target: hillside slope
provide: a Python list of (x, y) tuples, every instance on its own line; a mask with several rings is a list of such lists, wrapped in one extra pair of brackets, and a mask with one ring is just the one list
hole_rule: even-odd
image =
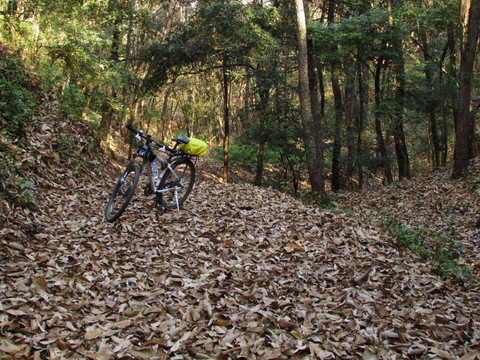
[[(475, 358), (480, 352), (480, 290), (478, 282), (473, 280), (462, 285), (432, 274), (432, 266), (406, 249), (397, 247), (389, 232), (375, 226), (374, 207), (398, 218), (411, 206), (424, 206), (421, 214), (439, 212), (437, 203), (424, 196), (425, 202), (412, 204), (407, 197), (415, 182), (401, 183), (395, 187), (342, 200), (338, 205), (354, 211), (324, 210), (308, 206), (284, 194), (244, 183), (221, 184), (209, 178), (200, 161), (198, 179), (191, 196), (182, 210), (159, 215), (152, 211), (153, 198), (145, 198), (141, 190), (137, 191), (127, 212), (113, 225), (104, 222), (103, 210), (123, 165), (95, 159), (90, 143), (88, 130), (66, 122), (63, 127), (47, 120), (34, 128), (27, 143), (12, 145), (5, 138), (2, 143), (6, 152), (15, 147), (17, 165), (25, 164), (23, 176), (34, 181), (38, 210), (27, 210), (2, 200), (0, 259), (0, 311), (2, 335), (0, 350), (1, 358), (77, 358), (100, 359), (127, 358), (165, 359), (240, 358), (250, 359), (357, 358)], [(443, 178), (426, 178), (424, 183), (435, 182), (438, 189), (450, 188), (454, 184)], [(394, 192), (397, 209), (393, 211), (386, 195)], [(473, 227), (469, 236), (478, 243), (478, 230)], [(464, 205), (477, 206), (476, 200), (464, 198)], [(469, 259), (478, 259), (473, 245)], [(372, 222), (365, 222), (365, 214), (370, 214)]]
[(458, 180), (451, 180), (451, 169), (443, 169), (420, 175), (409, 181), (403, 181), (360, 194), (344, 194), (339, 196), (339, 208), (351, 212), (368, 223), (381, 225), (395, 235), (399, 243), (414, 249), (419, 254), (430, 258), (435, 262), (434, 267), (445, 275), (456, 276), (460, 270), (469, 272), (474, 276), (480, 276), (480, 256), (478, 249), (480, 242), (480, 231), (478, 224), (480, 217), (480, 157), (471, 162), (468, 177)]

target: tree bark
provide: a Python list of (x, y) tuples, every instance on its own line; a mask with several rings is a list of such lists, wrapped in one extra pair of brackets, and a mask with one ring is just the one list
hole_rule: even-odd
[[(338, 65), (334, 59), (330, 65), (331, 75), (332, 90), (334, 98), (335, 117), (333, 150), (332, 159), (332, 190), (336, 191), (340, 190), (341, 184), (340, 168), (342, 141), (343, 113), (343, 107), (340, 83), (340, 73)], [(328, 0), (328, 8), (327, 21), (329, 24), (333, 22), (334, 18), (336, 2), (335, 0)], [(336, 45), (331, 49), (331, 53), (335, 53), (337, 49)]]
[[(405, 92), (406, 84), (405, 65), (403, 51), (403, 42), (401, 37), (398, 33), (394, 35), (392, 43), (393, 49), (395, 53), (393, 60), (396, 84), (395, 97), (397, 107), (392, 117), (393, 123), (393, 130), (395, 149), (397, 158), (399, 179), (410, 178), (410, 165), (404, 131), (404, 114)], [(391, 14), (397, 7), (399, 0), (389, 0), (389, 6)], [(393, 24), (393, 14), (391, 17), (391, 21)]]
[(222, 67), (223, 73), (223, 88), (224, 98), (223, 104), (224, 126), (224, 140), (223, 145), (224, 161), (222, 177), (224, 183), (228, 182), (229, 152), (229, 138), (230, 134), (229, 125), (229, 106), (228, 102), (229, 94), (229, 84), (227, 70), (227, 61), (228, 60), (224, 59), (223, 68)]
[(257, 186), (261, 186), (263, 182), (264, 162), (266, 149), (267, 147), (267, 142), (262, 140), (259, 145), (259, 149), (257, 157), (257, 162), (256, 175), (254, 183)]
[[(426, 105), (426, 109), (428, 113), (430, 120), (430, 126), (432, 145), (432, 159), (433, 167), (437, 169), (440, 165), (440, 141), (438, 133), (438, 129), (435, 111), (436, 107), (436, 100), (433, 99), (433, 96), (430, 96), (427, 100)], [(427, 35), (424, 29), (420, 28), (419, 35), (421, 44), (421, 48), (425, 64), (424, 72), (427, 85), (429, 91), (433, 93), (434, 89), (432, 64), (430, 52), (430, 47), (427, 40)]]
[(308, 54), (306, 20), (305, 9), (303, 0), (295, 0), (297, 23), (297, 27), (296, 31), (298, 50), (299, 82), (300, 109), (302, 121), (304, 137), (304, 142), (306, 154), (309, 179), (312, 191), (316, 192), (321, 196), (322, 200), (326, 198), (323, 175), (321, 169), (321, 165), (318, 160), (324, 155), (317, 153), (317, 142), (315, 138), (316, 129), (314, 127), (314, 122), (311, 104), (311, 97), (309, 85)]
[(345, 131), (346, 129), (345, 141), (347, 149), (347, 158), (345, 164), (345, 176), (346, 186), (352, 190), (354, 187), (354, 174), (357, 155), (356, 151), (357, 151), (356, 141), (358, 138), (358, 127), (359, 123), (358, 114), (358, 101), (356, 89), (356, 83), (355, 83), (358, 67), (354, 65), (352, 61), (345, 65), (347, 69), (345, 74), (344, 91), (344, 105)]
[(157, 123), (157, 135), (160, 139), (165, 140), (166, 138), (165, 129), (166, 117), (168, 109), (168, 104), (170, 96), (172, 91), (173, 85), (171, 85), (166, 89), (163, 102), (161, 115), (160, 118)]
[(475, 55), (478, 42), (480, 17), (480, 1), (476, 0), (460, 0), (461, 12), (460, 16), (461, 32), (460, 59), (459, 89), (458, 112), (458, 119), (456, 129), (456, 134), (454, 154), (454, 163), (452, 177), (458, 178), (468, 171), (469, 160), (472, 155), (472, 150), (474, 134), (474, 122), (473, 105), (471, 101), (471, 96), (473, 84)]
[(317, 170), (320, 178), (320, 186), (321, 190), (316, 190), (321, 196), (321, 201), (326, 202), (327, 200), (325, 191), (324, 176), (324, 153), (322, 124), (324, 117), (324, 103), (325, 99), (323, 85), (321, 81), (323, 80), (321, 67), (312, 55), (313, 51), (313, 45), (311, 42), (307, 42), (308, 72), (310, 96), (313, 125), (312, 123), (314, 142), (315, 140), (315, 158)]
[[(452, 111), (453, 120), (455, 128), (456, 129), (458, 114), (458, 102), (457, 98), (455, 80), (457, 76), (456, 50), (454, 32), (453, 26), (449, 26), (447, 33), (447, 42), (450, 55), (450, 59), (448, 67), (448, 76), (446, 77), (447, 85), (447, 104), (450, 104)], [(445, 113), (442, 126), (442, 166), (446, 166), (448, 157), (448, 131), (447, 116)]]
[(383, 136), (380, 115), (379, 116), (380, 108), (381, 95), (380, 82), (380, 77), (383, 64), (383, 59), (378, 59), (376, 66), (375, 77), (375, 91), (374, 89), (375, 97), (375, 127), (377, 143), (380, 153), (387, 183), (390, 184), (393, 182), (393, 178), (391, 170), (390, 160), (389, 159), (386, 145)]
[(270, 94), (272, 86), (272, 79), (271, 74), (268, 69), (261, 66), (257, 66), (257, 89), (258, 101), (255, 107), (255, 113), (258, 120), (259, 132), (257, 136), (259, 143), (259, 150), (257, 158), (257, 170), (254, 185), (261, 186), (263, 182), (264, 162), (267, 145), (270, 135), (271, 129), (270, 131), (268, 120), (269, 116), (268, 111), (268, 107), (270, 100)]
[(332, 164), (332, 191), (338, 191), (341, 187), (341, 176), (340, 172), (341, 158), (342, 138), (343, 116), (343, 107), (340, 83), (340, 78), (339, 69), (333, 65), (331, 75), (332, 88), (334, 99), (335, 116), (333, 149)]
[(364, 129), (366, 109), (364, 109), (369, 100), (368, 79), (364, 79), (368, 76), (368, 69), (365, 71), (363, 71), (365, 67), (359, 62), (357, 62), (358, 71), (358, 77), (359, 105), (359, 109), (357, 119), (357, 139), (356, 164), (358, 174), (359, 188), (362, 189), (364, 185), (364, 178), (363, 165), (361, 160), (363, 152), (363, 135)]

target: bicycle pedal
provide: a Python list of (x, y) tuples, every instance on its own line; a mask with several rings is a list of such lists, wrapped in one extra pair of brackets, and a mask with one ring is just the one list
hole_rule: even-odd
[(144, 194), (145, 196), (149, 196), (153, 194), (153, 193), (149, 185), (147, 184), (144, 189)]
[(160, 214), (160, 215), (165, 213), (167, 209), (160, 205), (155, 207), (155, 211), (159, 214)]

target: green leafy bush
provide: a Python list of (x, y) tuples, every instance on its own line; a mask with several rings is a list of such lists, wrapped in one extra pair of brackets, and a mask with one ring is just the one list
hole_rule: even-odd
[(464, 249), (456, 243), (450, 231), (440, 233), (426, 228), (411, 228), (404, 225), (395, 220), (391, 219), (379, 224), (387, 230), (397, 242), (398, 246), (408, 248), (423, 259), (432, 261), (434, 271), (438, 274), (446, 278), (453, 278), (459, 280), (470, 274), (468, 268), (459, 264), (460, 255), (464, 252)]
[(82, 117), (83, 110), (85, 106), (85, 102), (84, 95), (79, 91), (75, 85), (71, 85), (65, 89), (60, 98), (60, 112), (65, 118), (70, 117), (75, 120), (80, 121)]
[(22, 65), (22, 61), (12, 56), (2, 49), (0, 49), (0, 131), (4, 132), (8, 137), (14, 138), (23, 136), (26, 128), (32, 118), (37, 102), (35, 94), (33, 90), (35, 86), (34, 82), (28, 75)]

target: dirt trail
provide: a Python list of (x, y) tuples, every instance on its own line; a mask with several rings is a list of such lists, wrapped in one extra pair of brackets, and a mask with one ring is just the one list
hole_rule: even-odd
[(26, 358), (153, 359), (292, 359), (457, 358), (480, 359), (480, 291), (477, 280), (464, 285), (443, 280), (431, 272), (431, 265), (393, 245), (394, 241), (383, 230), (359, 221), (360, 214), (314, 208), (280, 192), (243, 183), (220, 184), (199, 164), (200, 175), (192, 193), (182, 210), (159, 215), (152, 211), (153, 198), (145, 199), (140, 186), (125, 214), (114, 225), (104, 222), (103, 210), (120, 170), (107, 163), (83, 169), (79, 177), (69, 166), (55, 168), (50, 161), (41, 164), (44, 172), (37, 188), (39, 211), (31, 212), (6, 210), (2, 218), (0, 304), (1, 358)]

